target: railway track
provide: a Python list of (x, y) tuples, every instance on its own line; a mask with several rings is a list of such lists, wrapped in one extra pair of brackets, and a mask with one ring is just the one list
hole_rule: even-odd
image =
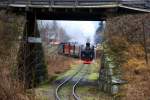
[(73, 87), (72, 94), (74, 96), (75, 100), (80, 100), (80, 98), (77, 94), (76, 92), (77, 84), (81, 81), (83, 77), (81, 77), (74, 85)]
[[(80, 67), (73, 75), (69, 77), (57, 86), (55, 93), (56, 99), (57, 100), (62, 100), (60, 96), (61, 92), (60, 94), (60, 90), (63, 90), (63, 87), (68, 86), (66, 84), (70, 82), (68, 81), (70, 81), (78, 75), (80, 75), (80, 78), (73, 84), (72, 89), (72, 95), (75, 100), (80, 100), (80, 97), (77, 95), (76, 90), (77, 87), (81, 80), (83, 79), (87, 72), (87, 67), (84, 65)], [(81, 75), (78, 73), (83, 73)]]

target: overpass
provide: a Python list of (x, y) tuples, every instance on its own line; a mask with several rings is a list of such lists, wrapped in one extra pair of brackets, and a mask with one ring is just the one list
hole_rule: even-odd
[(127, 14), (148, 13), (150, 12), (150, 1), (148, 0), (0, 0), (0, 10), (4, 9), (5, 10), (15, 13), (20, 15), (21, 14), (26, 17), (25, 25), (24, 30), (24, 32), (20, 48), (19, 55), (18, 55), (21, 60), (19, 60), (18, 69), (20, 73), (21, 80), (25, 81), (25, 83), (27, 87), (31, 87), (33, 83), (35, 85), (46, 78), (45, 74), (41, 74), (41, 76), (36, 79), (33, 77), (37, 76), (40, 70), (41, 69), (45, 67), (43, 54), (41, 42), (34, 41), (39, 39), (40, 35), (37, 29), (37, 25), (36, 21), (37, 19), (50, 20), (56, 20), (54, 19), (61, 20), (105, 20), (109, 17), (112, 17)]
[(146, 12), (150, 12), (150, 0), (0, 0), (0, 8), (6, 9), (6, 8), (13, 11), (18, 11), (23, 12), (25, 11), (34, 13), (32, 12), (35, 12), (36, 13), (37, 19), (57, 19), (78, 20), (98, 20), (100, 19), (105, 20), (107, 17), (125, 14), (136, 13)]

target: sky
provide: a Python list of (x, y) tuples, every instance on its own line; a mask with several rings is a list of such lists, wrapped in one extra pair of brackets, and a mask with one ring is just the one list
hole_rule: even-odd
[[(66, 32), (69, 36), (70, 38), (71, 36), (71, 40), (69, 40), (73, 42), (77, 42), (81, 44), (82, 44), (86, 43), (87, 39), (90, 39), (90, 42), (93, 43), (94, 43), (94, 35), (96, 31), (96, 29), (97, 29), (99, 25), (99, 21), (66, 21), (60, 20), (62, 21), (57, 21), (58, 25), (59, 25), (64, 28)], [(45, 20), (42, 22), (47, 23), (52, 23), (52, 21), (50, 20)]]
[(65, 30), (70, 37), (72, 37), (73, 42), (74, 41), (78, 41), (80, 43), (85, 43), (88, 38), (89, 38), (91, 42), (94, 42), (94, 35), (96, 31), (97, 27), (98, 29), (99, 22), (97, 21), (62, 21), (58, 22)]

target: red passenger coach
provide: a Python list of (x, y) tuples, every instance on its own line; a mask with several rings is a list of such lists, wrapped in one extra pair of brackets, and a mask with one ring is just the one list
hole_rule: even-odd
[(64, 44), (64, 54), (66, 55), (70, 55), (70, 51), (71, 47), (70, 49), (70, 44)]
[(71, 57), (79, 58), (80, 54), (80, 46), (75, 44), (75, 43), (66, 42), (64, 43), (60, 43), (59, 45), (59, 49), (58, 53), (61, 54), (68, 56), (73, 56)]

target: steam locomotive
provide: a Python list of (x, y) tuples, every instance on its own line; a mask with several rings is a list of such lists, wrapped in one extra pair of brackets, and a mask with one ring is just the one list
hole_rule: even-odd
[(80, 54), (81, 58), (80, 56), (81, 60), (83, 60), (83, 63), (86, 64), (91, 64), (91, 63), (95, 57), (95, 53), (94, 46), (91, 47), (89, 41), (88, 43), (87, 41), (86, 46), (83, 50), (83, 48), (81, 48), (81, 56)]
[(92, 46), (91, 48), (90, 43), (87, 42), (85, 47), (83, 46), (78, 45), (73, 43), (67, 43), (69, 42), (65, 43), (60, 43), (59, 46), (58, 54), (60, 54), (73, 57), (76, 58), (80, 58), (83, 62), (85, 64), (91, 64), (91, 63), (95, 57), (95, 53), (94, 46)]

